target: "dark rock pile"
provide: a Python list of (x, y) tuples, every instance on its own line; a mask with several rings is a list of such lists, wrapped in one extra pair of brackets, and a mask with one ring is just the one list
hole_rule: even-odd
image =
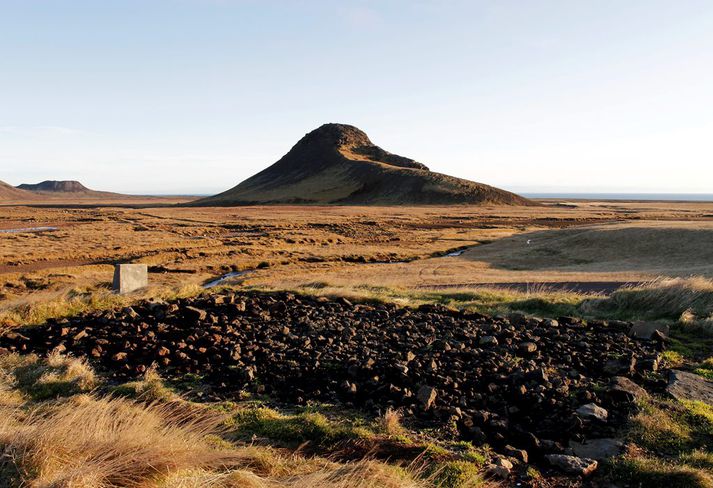
[(97, 313), (13, 332), (0, 338), (0, 346), (11, 351), (47, 353), (53, 350), (89, 357), (97, 367), (121, 380), (138, 377), (154, 363), (164, 376), (175, 378), (188, 373), (198, 374), (222, 396), (248, 388), (285, 401), (303, 403), (310, 400), (337, 401), (377, 412), (389, 407), (400, 408), (409, 416), (451, 427), (462, 438), (492, 444), (498, 451), (525, 462), (554, 454), (566, 454), (568, 442), (611, 437), (624, 420), (636, 396), (647, 394), (635, 383), (642, 383), (644, 376), (658, 367), (657, 342), (639, 342), (628, 338), (629, 323), (584, 322), (576, 318), (538, 319), (516, 316), (495, 318), (432, 306), (410, 309), (387, 305), (354, 305), (344, 299), (332, 301), (283, 293), (225, 293), (171, 302), (148, 302), (119, 311)]

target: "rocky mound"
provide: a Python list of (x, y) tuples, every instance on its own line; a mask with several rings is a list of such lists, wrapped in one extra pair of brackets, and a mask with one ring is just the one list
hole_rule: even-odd
[[(313, 399), (359, 406), (376, 413), (389, 407), (400, 408), (408, 418), (441, 426), (454, 425), (460, 438), (491, 444), (497, 450), (526, 462), (548, 463), (566, 469), (582, 465), (564, 450), (577, 441), (612, 438), (624, 421), (636, 397), (647, 394), (630, 379), (643, 383), (658, 366), (657, 342), (638, 342), (628, 337), (629, 323), (588, 323), (572, 318), (553, 320), (527, 319), (518, 316), (507, 319), (453, 311), (435, 306), (423, 306), (416, 310), (388, 305), (354, 305), (343, 299), (332, 301), (288, 294), (224, 293), (172, 302), (149, 302), (119, 311), (108, 311), (8, 333), (0, 339), (0, 346), (12, 351), (47, 353), (53, 350), (89, 357), (97, 366), (122, 380), (137, 377), (155, 363), (163, 376), (179, 378), (188, 373), (201, 374), (214, 391), (208, 397), (230, 397), (245, 388), (300, 404)], [(584, 460), (584, 470), (597, 464)]]
[(69, 193), (81, 193), (94, 192), (78, 182), (69, 180), (65, 181), (48, 180), (35, 184), (21, 184), (16, 187), (19, 189), (36, 192)]
[(489, 204), (528, 205), (533, 203), (515, 194), (486, 185), (433, 172), (424, 165), (411, 159), (390, 153), (373, 144), (364, 132), (353, 126), (340, 124), (326, 124), (304, 136), (287, 154), (274, 164), (224, 193), (194, 202), (194, 205), (301, 204), (363, 204), (388, 205), (411, 204)]

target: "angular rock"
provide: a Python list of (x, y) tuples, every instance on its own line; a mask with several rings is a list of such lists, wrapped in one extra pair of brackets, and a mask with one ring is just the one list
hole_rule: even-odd
[(601, 422), (606, 422), (608, 417), (608, 411), (605, 409), (593, 403), (580, 406), (576, 411), (579, 416), (586, 419), (592, 419), (597, 420)]
[(417, 393), (416, 398), (422, 406), (424, 410), (428, 410), (432, 408), (434, 404), (437, 397), (437, 392), (435, 388), (425, 385), (421, 386)]
[(580, 458), (575, 456), (560, 454), (549, 454), (544, 457), (553, 466), (568, 474), (582, 476), (587, 476), (596, 470), (598, 466), (598, 462), (596, 460), (587, 458)]
[(531, 354), (537, 351), (537, 345), (533, 342), (522, 342), (518, 347), (518, 351), (519, 353), (524, 355)]
[(584, 458), (588, 458), (600, 461), (609, 458), (617, 456), (622, 453), (624, 445), (623, 440), (612, 438), (601, 438), (599, 439), (590, 439), (583, 443), (571, 441), (569, 446), (577, 457)]
[(652, 322), (646, 322), (640, 321), (634, 323), (629, 330), (628, 335), (635, 338), (645, 340), (649, 340), (653, 338), (656, 332), (660, 332), (663, 336), (667, 337), (669, 335), (670, 329), (669, 325)]
[(486, 466), (485, 471), (488, 475), (494, 478), (499, 479), (505, 480), (510, 476), (512, 468), (509, 469), (506, 467), (495, 464), (491, 464)]
[(648, 392), (628, 378), (617, 376), (611, 379), (608, 389), (609, 393), (614, 397), (618, 399), (622, 399), (630, 401), (648, 398)]
[(713, 382), (693, 373), (677, 370), (671, 370), (669, 374), (669, 382), (666, 391), (673, 397), (679, 400), (700, 401), (713, 406)]
[(479, 344), (483, 346), (496, 346), (499, 344), (497, 338), (494, 336), (484, 336), (479, 339)]
[(191, 320), (200, 321), (205, 320), (207, 313), (206, 311), (192, 306), (185, 306), (184, 309), (184, 314), (186, 318)]
[(506, 454), (512, 458), (516, 459), (520, 462), (526, 464), (528, 463), (528, 455), (527, 451), (522, 449), (518, 449), (510, 445), (506, 445), (504, 449), (505, 454)]
[(636, 365), (636, 357), (634, 356), (624, 358), (607, 360), (602, 370), (607, 374), (614, 376), (615, 375), (628, 375), (633, 373), (635, 369)]

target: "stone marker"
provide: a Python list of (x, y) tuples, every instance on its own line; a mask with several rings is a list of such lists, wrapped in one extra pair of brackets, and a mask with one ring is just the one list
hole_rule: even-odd
[(125, 294), (148, 286), (148, 268), (146, 264), (119, 264), (115, 266), (113, 282), (113, 290), (120, 294)]

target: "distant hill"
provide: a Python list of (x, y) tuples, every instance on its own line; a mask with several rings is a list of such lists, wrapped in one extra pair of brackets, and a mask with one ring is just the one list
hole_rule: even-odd
[(512, 193), (483, 184), (430, 171), (426, 166), (411, 159), (390, 153), (373, 144), (365, 133), (354, 126), (341, 124), (326, 124), (304, 136), (290, 151), (277, 162), (231, 189), (215, 196), (196, 201), (191, 205), (208, 206), (220, 206), (262, 204), (344, 204), (367, 205), (434, 204), (482, 204), (535, 205), (531, 201)]
[(0, 180), (0, 202), (15, 201), (22, 201), (28, 198), (32, 197), (32, 194), (21, 189), (16, 188)]
[(50, 205), (54, 206), (89, 205), (148, 205), (152, 204), (165, 205), (190, 202), (195, 198), (186, 196), (168, 196), (126, 195), (118, 193), (102, 191), (96, 191), (88, 188), (78, 181), (64, 181), (49, 180), (34, 184), (22, 184), (14, 187), (6, 183), (0, 182), (0, 204), (9, 205)]
[(77, 181), (64, 181), (49, 180), (34, 184), (21, 184), (16, 187), (19, 189), (36, 192), (81, 193), (94, 192)]

